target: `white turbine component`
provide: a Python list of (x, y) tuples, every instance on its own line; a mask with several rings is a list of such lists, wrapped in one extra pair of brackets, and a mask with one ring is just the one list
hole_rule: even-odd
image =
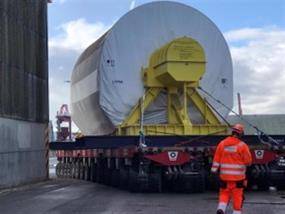
[[(124, 15), (109, 31), (85, 50), (78, 60), (74, 68), (72, 75), (71, 94), (72, 116), (73, 120), (85, 135), (103, 135), (112, 133), (117, 125), (121, 124), (134, 106), (144, 94), (144, 87), (141, 74), (141, 68), (148, 66), (149, 57), (158, 48), (176, 38), (185, 36), (190, 37), (198, 41), (202, 46), (206, 55), (206, 72), (201, 82), (202, 87), (229, 107), (233, 107), (233, 77), (231, 56), (226, 42), (222, 34), (213, 22), (200, 12), (193, 8), (180, 3), (168, 2), (153, 2), (138, 7)], [(161, 103), (165, 103), (165, 96), (161, 95), (155, 103), (156, 107), (151, 106), (147, 111), (145, 117), (146, 122), (161, 123), (165, 123), (165, 111), (160, 108)], [(210, 104), (216, 108), (222, 116), (228, 115), (229, 111), (218, 104), (209, 99)]]

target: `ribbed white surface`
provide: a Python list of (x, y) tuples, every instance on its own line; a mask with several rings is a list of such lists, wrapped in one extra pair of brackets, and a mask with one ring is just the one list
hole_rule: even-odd
[(83, 99), (88, 97), (98, 91), (97, 77), (98, 73), (96, 69), (95, 71), (86, 76), (81, 80), (73, 85), (72, 87), (72, 91), (71, 102), (74, 103), (75, 103)]

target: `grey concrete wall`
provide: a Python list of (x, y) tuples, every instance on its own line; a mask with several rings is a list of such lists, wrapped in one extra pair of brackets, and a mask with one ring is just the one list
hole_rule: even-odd
[(48, 122), (48, 62), (47, 39), (47, 0), (0, 0), (0, 115), (1, 117), (40, 122)]
[(48, 123), (48, 77), (47, 24), (47, 0), (0, 0), (0, 188), (6, 188), (21, 184), (42, 180), (47, 178), (47, 157), (45, 139), (45, 128)]
[(0, 188), (5, 188), (25, 183), (42, 180), (46, 178), (46, 169), (44, 136), (45, 130), (45, 126), (44, 124), (21, 121), (16, 121), (16, 120), (0, 118)]

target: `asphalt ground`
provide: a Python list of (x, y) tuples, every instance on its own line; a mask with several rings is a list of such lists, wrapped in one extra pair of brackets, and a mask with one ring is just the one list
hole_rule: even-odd
[[(141, 214), (179, 214), (206, 214), (215, 213), (217, 202), (217, 192), (209, 192), (201, 194), (158, 193), (130, 193), (126, 191), (90, 182), (68, 179), (56, 179), (54, 178), (48, 181), (18, 188), (10, 190), (0, 191), (0, 213), (3, 214), (98, 214), (130, 214), (134, 213)], [(285, 192), (247, 192), (244, 207), (244, 213), (249, 214), (285, 214)], [(232, 213), (230, 208), (227, 213)]]

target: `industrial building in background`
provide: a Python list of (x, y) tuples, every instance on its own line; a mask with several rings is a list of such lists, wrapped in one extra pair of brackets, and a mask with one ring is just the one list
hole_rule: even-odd
[(40, 180), (46, 179), (48, 175), (48, 164), (47, 160), (48, 152), (47, 148), (48, 138), (48, 122), (49, 118), (48, 109), (48, 49), (47, 44), (48, 40), (47, 35), (47, 0), (1, 0), (0, 3), (0, 170), (0, 188), (4, 188)]

